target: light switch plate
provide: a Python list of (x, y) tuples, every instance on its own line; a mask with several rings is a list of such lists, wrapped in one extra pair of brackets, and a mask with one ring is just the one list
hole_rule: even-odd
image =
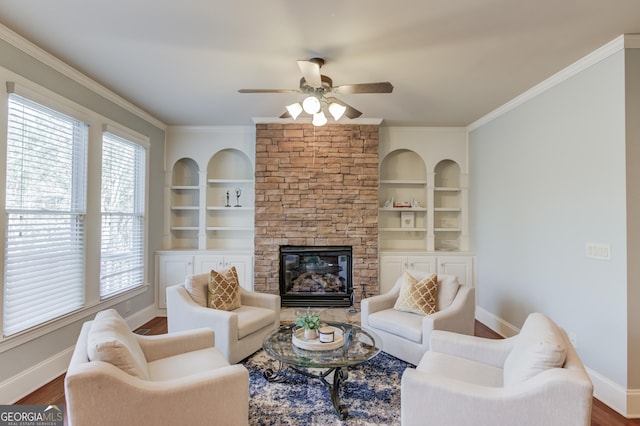
[(589, 242), (586, 245), (586, 256), (589, 258), (599, 259), (606, 260), (611, 260), (611, 248), (610, 244), (593, 243)]

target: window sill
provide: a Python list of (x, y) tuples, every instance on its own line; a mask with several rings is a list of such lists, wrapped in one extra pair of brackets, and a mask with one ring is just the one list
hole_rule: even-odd
[(73, 323), (93, 315), (100, 311), (110, 308), (116, 305), (146, 292), (152, 287), (148, 283), (138, 287), (115, 295), (98, 303), (83, 308), (56, 319), (8, 337), (2, 337), (0, 340), (0, 353), (4, 352), (67, 326)]

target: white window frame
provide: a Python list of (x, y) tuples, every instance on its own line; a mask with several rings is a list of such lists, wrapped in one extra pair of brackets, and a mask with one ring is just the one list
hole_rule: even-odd
[[(145, 180), (145, 211), (148, 212), (149, 186), (149, 167), (151, 151), (149, 138), (68, 99), (13, 72), (0, 67), (0, 163), (6, 164), (6, 150), (8, 99), (8, 92), (14, 92), (62, 113), (75, 117), (89, 124), (89, 163), (86, 226), (87, 226), (86, 267), (85, 305), (82, 309), (9, 337), (3, 337), (0, 332), (0, 353), (24, 344), (78, 322), (100, 311), (124, 302), (154, 289), (148, 281), (149, 272), (148, 241), (148, 217), (145, 217), (145, 256), (144, 261), (145, 269), (144, 286), (118, 294), (103, 300), (99, 296), (100, 245), (101, 219), (100, 211), (101, 151), (103, 126), (105, 125), (115, 133), (122, 132), (130, 136), (139, 137), (147, 149)], [(5, 201), (6, 167), (0, 167), (0, 221), (6, 224)], [(4, 275), (0, 280), (0, 331), (2, 327), (4, 300)], [(5, 252), (5, 225), (0, 227), (0, 251)], [(0, 273), (4, 273), (5, 264), (4, 256), (0, 256)]]
[[(139, 145), (144, 151), (144, 175), (142, 178), (142, 215), (143, 250), (142, 254), (143, 260), (143, 281), (141, 285), (144, 285), (147, 281), (147, 259), (146, 250), (148, 238), (147, 213), (148, 215), (148, 184), (149, 152), (150, 142), (149, 138), (131, 130), (114, 124), (103, 124), (102, 147), (106, 135), (110, 134), (129, 143)], [(117, 292), (105, 295), (101, 294), (101, 298), (107, 299), (123, 292), (130, 291), (140, 286), (133, 286)], [(102, 276), (103, 272), (101, 267), (101, 276), (99, 292), (102, 293)], [(101, 243), (101, 264), (102, 266), (102, 241)], [(101, 219), (105, 213), (101, 210)], [(102, 148), (101, 153), (105, 152)]]

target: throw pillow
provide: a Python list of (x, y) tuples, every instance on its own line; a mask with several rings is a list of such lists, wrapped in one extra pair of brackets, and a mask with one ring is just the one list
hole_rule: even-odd
[(241, 306), (240, 288), (236, 269), (233, 265), (230, 269), (220, 272), (211, 269), (208, 285), (208, 305), (210, 308), (229, 311), (235, 310)]
[(455, 298), (459, 289), (460, 285), (457, 280), (457, 277), (452, 275), (440, 275), (438, 283), (437, 308), (438, 312), (449, 307)]
[(208, 296), (208, 284), (210, 273), (205, 273), (203, 274), (193, 275), (189, 275), (186, 277), (184, 286), (187, 291), (195, 302), (199, 305), (205, 307), (207, 306)]
[(87, 345), (88, 357), (90, 361), (101, 361), (109, 363), (132, 375), (145, 379), (149, 379), (146, 359), (134, 333), (130, 329), (122, 317), (113, 309), (98, 312), (92, 323), (88, 334)]
[(540, 313), (532, 313), (528, 317), (516, 339), (514, 346), (505, 360), (503, 371), (503, 385), (508, 386), (517, 384), (529, 379), (542, 372), (549, 369), (563, 367), (567, 351), (561, 332), (555, 323), (546, 316)]
[(401, 311), (414, 313), (424, 315), (428, 315), (436, 312), (437, 305), (436, 301), (437, 295), (437, 274), (432, 274), (419, 281), (409, 273), (406, 270), (403, 274), (403, 278), (398, 299), (397, 298), (394, 309)]

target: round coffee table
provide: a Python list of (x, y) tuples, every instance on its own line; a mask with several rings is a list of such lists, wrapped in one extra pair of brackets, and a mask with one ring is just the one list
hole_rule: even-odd
[[(324, 322), (328, 325), (342, 330), (344, 343), (336, 349), (326, 350), (303, 349), (293, 344), (293, 332), (298, 328), (294, 325), (286, 325), (281, 327), (266, 338), (263, 344), (264, 351), (277, 361), (277, 369), (267, 369), (263, 374), (268, 381), (275, 382), (284, 382), (286, 378), (284, 371), (289, 368), (305, 376), (318, 379), (327, 386), (336, 412), (345, 420), (348, 416), (348, 411), (345, 405), (340, 403), (339, 388), (348, 378), (348, 369), (365, 362), (377, 355), (381, 349), (381, 341), (374, 333), (364, 330), (356, 325), (337, 322)], [(317, 374), (307, 369), (325, 369)], [(326, 378), (333, 372), (333, 378), (331, 384)]]

